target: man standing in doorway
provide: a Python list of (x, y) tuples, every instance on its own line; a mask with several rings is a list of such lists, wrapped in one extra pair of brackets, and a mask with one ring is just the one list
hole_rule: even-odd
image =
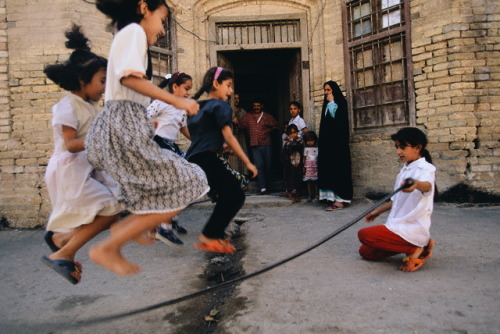
[(247, 130), (253, 162), (258, 170), (257, 181), (262, 195), (268, 194), (268, 186), (270, 182), (271, 166), (271, 154), (272, 150), (270, 133), (277, 128), (277, 121), (269, 114), (263, 111), (263, 103), (259, 100), (252, 103), (252, 112), (244, 115), (240, 121), (239, 127)]

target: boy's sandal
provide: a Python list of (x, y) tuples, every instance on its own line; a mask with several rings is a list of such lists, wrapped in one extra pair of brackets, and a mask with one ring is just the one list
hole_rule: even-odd
[(80, 282), (82, 270), (82, 266), (79, 262), (75, 262), (66, 260), (50, 260), (47, 256), (43, 256), (41, 261), (62, 276), (71, 283), (76, 284)]
[(54, 232), (52, 231), (45, 231), (43, 236), (46, 243), (52, 251), (52, 252), (56, 252), (60, 250), (60, 247), (56, 246), (54, 242), (53, 243), (53, 238)]
[(222, 239), (218, 239), (210, 241), (207, 243), (202, 242), (196, 243), (195, 242), (195, 247), (201, 250), (206, 251), (218, 253), (234, 253), (236, 249), (233, 245), (231, 245), (229, 241)]

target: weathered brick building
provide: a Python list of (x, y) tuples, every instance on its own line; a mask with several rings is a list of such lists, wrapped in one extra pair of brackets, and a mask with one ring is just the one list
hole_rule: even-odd
[[(460, 182), (499, 194), (500, 138), (500, 2), (493, 0), (302, 0), (261, 1), (213, 0), (167, 1), (172, 10), (168, 35), (153, 50), (156, 76), (180, 69), (194, 76), (196, 90), (206, 69), (217, 64), (234, 69), (236, 76), (235, 86), (246, 104), (256, 97), (264, 99), (267, 110), (282, 122), (289, 119), (287, 104), (292, 100), (303, 101), (305, 119), (310, 129), (318, 130), (323, 82), (333, 79), (340, 84), (350, 102), (351, 140), (355, 197), (362, 197), (369, 191), (389, 191), (399, 167), (389, 135), (404, 125), (418, 126), (426, 132), (430, 141), (429, 148), (438, 169), (438, 186), (442, 191)], [(61, 97), (61, 90), (44, 77), (44, 65), (67, 59), (69, 52), (64, 46), (64, 32), (73, 22), (82, 25), (96, 52), (106, 57), (112, 37), (105, 29), (107, 21), (89, 0), (54, 0), (26, 1), (0, 0), (0, 217), (15, 227), (43, 226), (51, 209), (42, 175), (52, 151), (51, 106)]]

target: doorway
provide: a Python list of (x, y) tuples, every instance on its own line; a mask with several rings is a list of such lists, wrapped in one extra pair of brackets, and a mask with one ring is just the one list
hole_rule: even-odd
[(272, 132), (272, 175), (273, 181), (283, 180), (281, 159), (282, 135), (284, 128), (284, 123), (289, 121), (290, 117), (288, 106), (290, 102), (296, 100), (302, 103), (302, 93), (301, 52), (300, 48), (284, 48), (282, 49), (262, 49), (258, 50), (218, 51), (217, 56), (218, 65), (231, 69), (235, 75), (234, 91), (240, 95), (240, 104), (247, 112), (251, 111), (252, 102), (259, 100), (264, 104), (264, 110), (275, 118), (278, 123), (278, 131)]

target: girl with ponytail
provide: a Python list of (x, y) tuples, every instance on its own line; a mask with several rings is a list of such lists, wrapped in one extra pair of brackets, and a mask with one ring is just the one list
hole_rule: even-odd
[(366, 260), (378, 260), (401, 253), (407, 254), (399, 269), (406, 272), (412, 272), (419, 269), (432, 255), (432, 249), (434, 245), (434, 240), (430, 238), (431, 215), (433, 210), (433, 202), (435, 190), (435, 174), (436, 168), (432, 165), (432, 161), (427, 148), (427, 138), (421, 130), (413, 127), (407, 127), (401, 129), (390, 137), (395, 143), (397, 156), (404, 165), (396, 178), (395, 189), (399, 188), (408, 177), (415, 181), (411, 187), (404, 189), (393, 196), (390, 201), (379, 208), (372, 211), (365, 216), (366, 222), (370, 223), (382, 213), (391, 209), (391, 211), (385, 224), (361, 229), (358, 233), (358, 237), (362, 245), (359, 250), (360, 255)]
[(52, 206), (52, 211), (44, 235), (45, 241), (53, 252), (50, 256), (42, 256), (42, 261), (73, 284), (77, 284), (81, 278), (82, 266), (75, 259), (76, 252), (88, 241), (107, 228), (117, 219), (117, 215), (122, 209), (113, 193), (117, 192), (116, 183), (104, 172), (98, 172), (88, 162), (84, 141), (91, 123), (98, 114), (94, 104), (101, 99), (105, 85), (107, 60), (91, 52), (87, 39), (80, 30), (79, 26), (73, 25), (72, 29), (66, 32), (66, 48), (74, 49), (67, 62), (46, 66), (44, 72), (48, 78), (68, 92), (52, 109), (52, 120), (54, 143), (54, 152), (49, 161), (45, 176), (46, 183)]
[(257, 174), (257, 170), (243, 151), (232, 131), (232, 110), (227, 98), (233, 93), (233, 73), (221, 67), (213, 67), (206, 72), (201, 89), (193, 96), (196, 100), (204, 93), (208, 93), (208, 99), (201, 101), (199, 113), (188, 118), (188, 128), (191, 135), (192, 143), (187, 152), (187, 159), (201, 167), (205, 173), (216, 204), (211, 216), (205, 225), (199, 238), (200, 242), (195, 244), (197, 248), (206, 251), (221, 253), (232, 253), (236, 250), (226, 237), (225, 230), (227, 226), (243, 205), (245, 200), (245, 195), (236, 176), (228, 170), (217, 154), (222, 153), (225, 142), (236, 156), (240, 158), (254, 178)]

